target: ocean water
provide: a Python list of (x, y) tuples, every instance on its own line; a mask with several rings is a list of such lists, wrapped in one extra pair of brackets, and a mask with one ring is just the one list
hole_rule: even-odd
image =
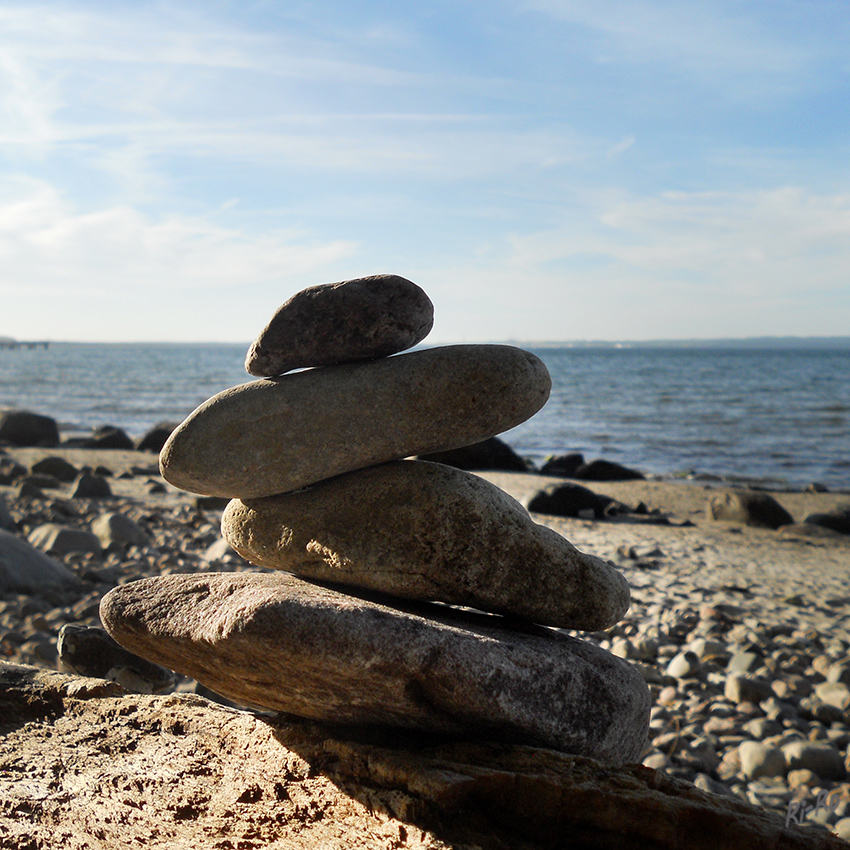
[[(502, 436), (515, 450), (539, 464), (549, 455), (580, 450), (588, 459), (604, 457), (655, 475), (672, 476), (693, 473), (791, 488), (817, 482), (835, 490), (850, 490), (850, 349), (737, 349), (669, 347), (580, 347), (535, 349), (552, 374), (553, 390), (548, 404), (534, 418)], [(0, 405), (28, 409), (55, 417), (66, 432), (82, 432), (103, 424), (117, 425), (136, 438), (158, 421), (179, 421), (212, 394), (250, 379), (242, 365), (248, 344), (98, 344), (52, 343), (48, 349), (0, 350)]]

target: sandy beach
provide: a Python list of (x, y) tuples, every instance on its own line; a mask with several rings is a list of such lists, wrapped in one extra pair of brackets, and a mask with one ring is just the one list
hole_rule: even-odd
[[(643, 502), (648, 512), (603, 520), (568, 519), (535, 514), (533, 519), (557, 531), (582, 550), (613, 562), (631, 583), (632, 605), (624, 620), (607, 631), (583, 636), (638, 665), (655, 700), (644, 762), (719, 794), (732, 794), (785, 815), (791, 802), (814, 802), (822, 792), (829, 792), (830, 807), (813, 810), (806, 821), (850, 832), (850, 784), (847, 780), (850, 708), (842, 702), (841, 686), (850, 686), (850, 537), (799, 525), (775, 531), (707, 520), (705, 508), (715, 483), (646, 480), (581, 484), (633, 507)], [(100, 598), (116, 584), (159, 573), (256, 569), (218, 543), (221, 509), (171, 486), (159, 478), (156, 454), (115, 450), (7, 448), (4, 456), (30, 469), (40, 458), (59, 455), (78, 468), (85, 466), (107, 473), (113, 498), (71, 499), (71, 483), (42, 489), (43, 497), (20, 497), (20, 481), (0, 487), (0, 494), (21, 538), (48, 522), (87, 530), (98, 515), (113, 511), (125, 513), (147, 533), (149, 544), (54, 556), (81, 578), (78, 590), (42, 595), (5, 592), (0, 600), (0, 658), (56, 669), (56, 635), (65, 622), (99, 625), (97, 609)], [(828, 492), (782, 492), (773, 494), (799, 524), (811, 513), (828, 512), (850, 501), (850, 496)], [(559, 479), (524, 473), (485, 472), (480, 475), (520, 500)], [(796, 742), (805, 753), (794, 765), (771, 770), (770, 759)], [(755, 691), (738, 680), (757, 680)], [(194, 683), (182, 682), (180, 689), (191, 690)]]

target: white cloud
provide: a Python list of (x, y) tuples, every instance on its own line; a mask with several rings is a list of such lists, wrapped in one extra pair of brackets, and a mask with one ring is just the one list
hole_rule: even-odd
[(631, 62), (672, 63), (682, 70), (723, 76), (745, 72), (761, 75), (782, 74), (798, 71), (806, 59), (806, 53), (800, 47), (778, 39), (766, 31), (762, 16), (747, 13), (746, 4), (699, 0), (562, 0), (528, 0), (524, 6), (566, 22), (584, 27), (601, 38), (596, 55), (598, 61), (617, 63)]
[[(667, 193), (646, 197), (599, 197), (559, 228), (511, 238), (505, 252), (492, 252), (460, 270), (421, 268), (422, 279), (434, 279), (438, 297), (457, 305), (452, 311), (469, 319), (466, 326), (445, 322), (439, 332), (446, 338), (584, 339), (634, 339), (776, 335), (846, 335), (850, 320), (850, 196), (815, 195), (796, 188), (782, 188), (769, 191), (697, 193)], [(473, 310), (466, 302), (474, 292), (485, 292)]]
[[(50, 184), (26, 179), (4, 182), (0, 190), (0, 249), (3, 334), (22, 337), (113, 339), (249, 339), (256, 331), (257, 317), (241, 317), (235, 304), (259, 301), (272, 308), (304, 285), (332, 278), (340, 261), (356, 255), (357, 245), (346, 241), (320, 242), (301, 232), (268, 232), (256, 235), (214, 224), (207, 219), (172, 216), (153, 221), (130, 207), (119, 206), (86, 212), (76, 211)], [(199, 325), (192, 317), (204, 317)]]

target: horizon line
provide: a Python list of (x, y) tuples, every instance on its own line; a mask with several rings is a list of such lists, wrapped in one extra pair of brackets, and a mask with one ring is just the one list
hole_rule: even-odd
[[(543, 348), (563, 347), (672, 345), (785, 343), (834, 344), (850, 345), (850, 335), (760, 335), (736, 337), (689, 337), (638, 339), (568, 339), (552, 340), (509, 338), (505, 339), (467, 342), (452, 340), (433, 342), (424, 340), (417, 345), (424, 347), (463, 344), (504, 344)], [(251, 341), (232, 340), (228, 341), (214, 340), (86, 340), (58, 339), (23, 340), (8, 336), (0, 336), (0, 343), (9, 342), (22, 346), (34, 344), (109, 345), (250, 345)]]

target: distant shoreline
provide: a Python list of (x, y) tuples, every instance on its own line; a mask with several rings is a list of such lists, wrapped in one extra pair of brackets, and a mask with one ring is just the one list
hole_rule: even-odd
[[(811, 337), (795, 336), (764, 336), (741, 338), (625, 340), (493, 340), (459, 343), (455, 341), (426, 341), (415, 348), (423, 348), (459, 344), (505, 344), (531, 349), (654, 349), (771, 350), (850, 350), (850, 336)], [(38, 346), (56, 345), (129, 346), (218, 346), (225, 347), (242, 346), (247, 351), (251, 341), (148, 341), (138, 340), (122, 342), (107, 341), (45, 340), (36, 342)], [(19, 342), (16, 347), (31, 346), (29, 342)], [(0, 337), (11, 342), (18, 342), (9, 338)]]

